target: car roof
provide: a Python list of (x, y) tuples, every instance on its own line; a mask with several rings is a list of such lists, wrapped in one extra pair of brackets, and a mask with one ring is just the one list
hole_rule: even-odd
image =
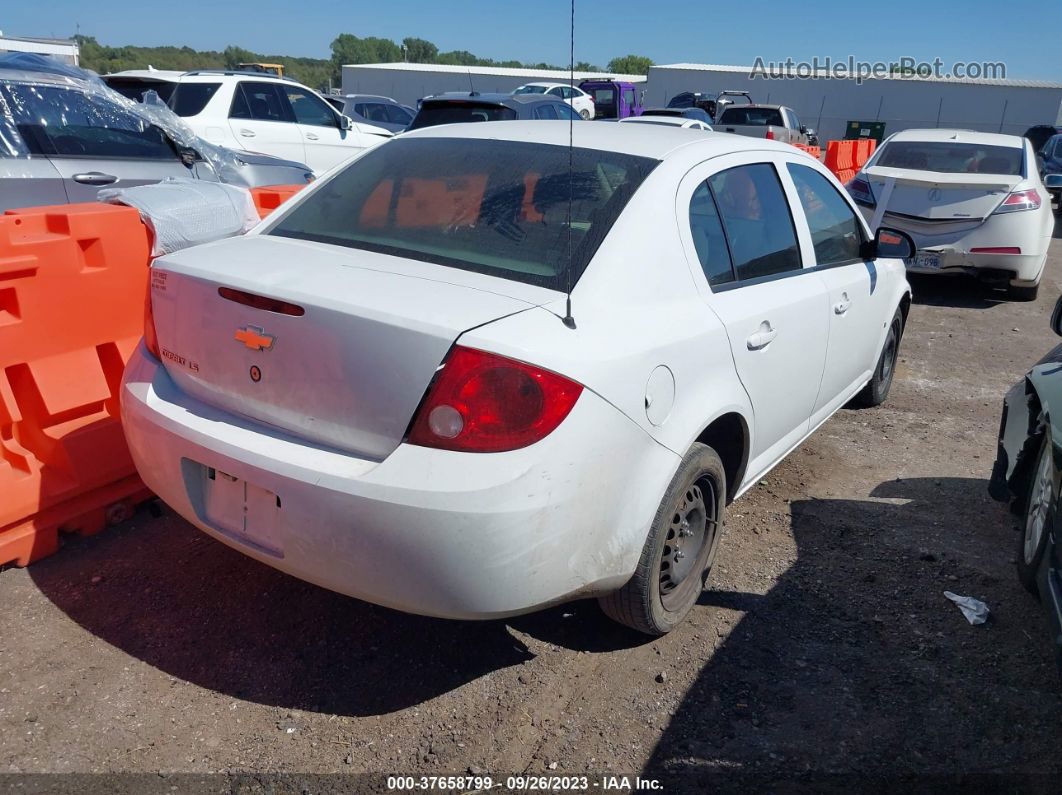
[(511, 103), (522, 104), (553, 103), (562, 103), (556, 98), (539, 94), (527, 94), (515, 95), (498, 93), (446, 92), (446, 93), (425, 97), (423, 102), (456, 101), (466, 101), (507, 105)]
[(779, 104), (747, 103), (742, 104), (733, 104), (726, 106), (726, 111), (735, 108), (739, 109), (744, 108), (775, 109), (780, 109), (788, 106), (777, 105)]
[(486, 140), (503, 140), (568, 146), (570, 133), (575, 147), (614, 152), (662, 160), (684, 147), (697, 146), (696, 157), (702, 159), (733, 152), (750, 151), (775, 151), (793, 154), (800, 154), (792, 146), (776, 141), (705, 131), (693, 137), (682, 127), (665, 128), (648, 124), (609, 124), (603, 123), (539, 120), (460, 123), (437, 125), (403, 133), (402, 139), (429, 137)]
[(620, 123), (635, 123), (665, 125), (680, 127), (687, 124), (698, 123), (704, 124), (703, 120), (690, 118), (676, 115), (669, 115), (667, 116), (645, 116), (629, 117), (619, 120)]
[(522, 86), (531, 86), (551, 88), (558, 87), (568, 87), (568, 84), (559, 82), (541, 81), (530, 81), (532, 82), (523, 83)]
[(25, 70), (0, 68), (0, 81), (15, 83), (53, 83), (57, 85), (64, 85), (74, 87), (87, 88), (89, 84), (86, 80), (60, 74)]
[(890, 137), (889, 141), (950, 142), (980, 144), (1017, 148), (1023, 148), (1026, 139), (1022, 136), (1005, 134), (977, 132), (977, 131), (954, 129), (909, 129), (894, 134)]
[(345, 94), (338, 98), (349, 100), (367, 100), (380, 101), (393, 104), (400, 104), (392, 98), (380, 95), (360, 94)]
[(104, 78), (116, 77), (127, 78), (139, 78), (177, 82), (184, 72), (177, 70), (161, 70), (149, 69), (147, 70), (127, 70), (103, 75)]

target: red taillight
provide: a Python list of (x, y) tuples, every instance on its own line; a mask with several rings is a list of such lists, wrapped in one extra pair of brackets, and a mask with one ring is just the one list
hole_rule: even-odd
[(861, 177), (857, 176), (850, 181), (846, 186), (847, 191), (857, 203), (874, 208), (876, 204), (871, 185), (867, 180)]
[(276, 313), (299, 317), (305, 314), (304, 308), (295, 304), (264, 296), (254, 294), (226, 287), (219, 287), (218, 292), (221, 297), (234, 302), (254, 308)]
[(150, 286), (147, 291), (145, 306), (144, 329), (144, 344), (148, 351), (156, 358), (161, 360), (161, 356), (153, 315)]
[(970, 249), (970, 253), (979, 254), (995, 254), (1020, 255), (1021, 251), (1020, 247), (975, 247)]
[(773, 131), (769, 128), (766, 132), (765, 136), (766, 140), (774, 140), (775, 138)]
[(1037, 209), (1041, 206), (1042, 200), (1037, 190), (1033, 189), (1017, 191), (1010, 193), (1002, 203), (995, 211), (995, 214), (1019, 211)]
[(469, 452), (501, 452), (525, 447), (540, 440), (552, 432), (570, 412), (582, 391), (581, 385), (555, 373), (515, 360), (469, 348), (455, 347), (430, 387), (413, 421), (407, 440), (411, 444), (441, 449)]

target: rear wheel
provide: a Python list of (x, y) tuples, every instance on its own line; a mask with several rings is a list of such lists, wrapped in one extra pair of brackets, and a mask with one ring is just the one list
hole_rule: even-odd
[(1023, 521), (1022, 533), (1018, 544), (1017, 559), (1018, 577), (1025, 588), (1038, 595), (1036, 576), (1042, 560), (1050, 531), (1050, 524), (1054, 518), (1057, 499), (1053, 459), (1053, 450), (1049, 424), (1045, 423), (1044, 436), (1036, 466), (1030, 481)]
[(725, 471), (717, 453), (706, 445), (695, 443), (688, 452), (672, 481), (656, 514), (634, 575), (621, 589), (599, 599), (603, 611), (615, 621), (649, 635), (664, 635), (680, 623), (698, 599), (711, 568), (722, 531), (726, 489)]
[(853, 398), (852, 403), (859, 407), (873, 407), (881, 404), (887, 399), (893, 379), (898, 356), (898, 352), (903, 329), (903, 318), (901, 310), (898, 308), (891, 322), (883, 348), (871, 379), (864, 388)]
[(590, 118), (590, 113), (588, 110), (584, 109), (580, 111), (579, 112), (579, 113), (583, 120), (589, 120)]
[(1010, 285), (1008, 288), (1008, 296), (1015, 301), (1035, 301), (1038, 295), (1039, 284), (1031, 286), (1020, 286)]

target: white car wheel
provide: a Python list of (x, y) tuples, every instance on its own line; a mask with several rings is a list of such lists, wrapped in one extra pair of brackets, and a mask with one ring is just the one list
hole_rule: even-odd
[(1049, 423), (1045, 423), (1044, 438), (1034, 472), (1030, 482), (1018, 559), (1018, 572), (1020, 581), (1030, 591), (1037, 593), (1036, 577), (1044, 551), (1057, 497), (1055, 485), (1054, 467), (1052, 462), (1053, 448)]

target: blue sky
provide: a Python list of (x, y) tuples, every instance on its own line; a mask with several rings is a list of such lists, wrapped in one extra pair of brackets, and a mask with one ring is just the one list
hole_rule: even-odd
[[(1010, 78), (1062, 80), (1058, 17), (1049, 4), (1020, 0), (1002, 5), (996, 0), (932, 3), (927, 0), (895, 0), (889, 4), (840, 0), (775, 5), (766, 1), (716, 4), (686, 0), (577, 0), (576, 58), (603, 65), (614, 56), (632, 53), (647, 55), (658, 63), (699, 62), (751, 65), (755, 58), (809, 60), (814, 56), (891, 62), (908, 55), (922, 60), (1006, 62)], [(80, 30), (105, 44), (180, 45), (219, 50), (231, 43), (264, 53), (328, 57), (330, 41), (340, 32), (397, 39), (412, 35), (434, 41), (441, 50), (466, 49), (482, 57), (563, 63), (567, 61), (569, 6), (567, 0), (514, 3), (501, 0), (385, 0), (376, 3), (345, 0), (194, 0), (149, 4), (141, 0), (48, 0), (31, 3), (10, 1), (0, 13), (0, 28), (9, 35), (66, 36)]]

